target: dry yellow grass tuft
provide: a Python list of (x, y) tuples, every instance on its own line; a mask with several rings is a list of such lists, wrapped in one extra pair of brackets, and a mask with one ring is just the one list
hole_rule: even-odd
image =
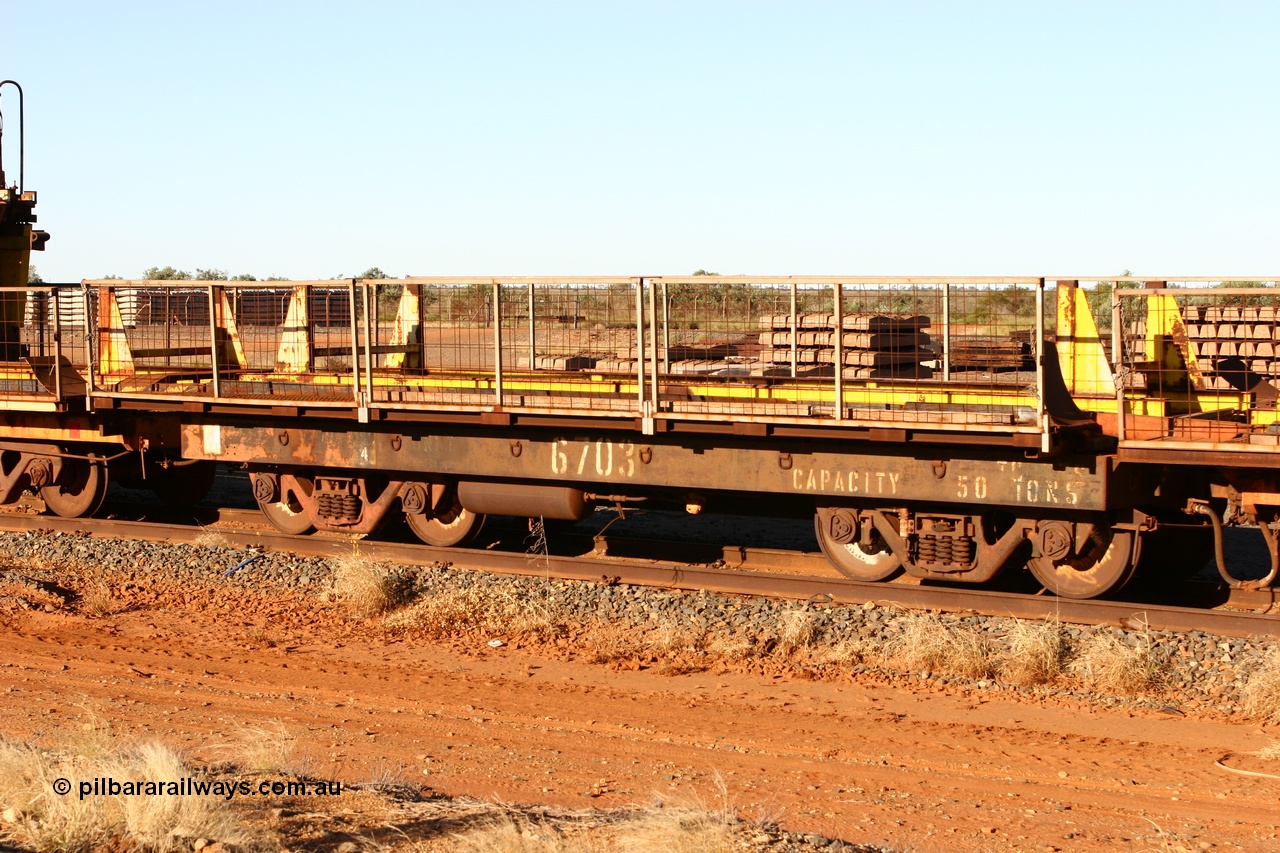
[(1262, 748), (1258, 753), (1259, 757), (1268, 761), (1280, 761), (1280, 742), (1275, 741)]
[(737, 819), (733, 814), (693, 807), (677, 806), (650, 811), (621, 829), (615, 843), (614, 849), (631, 853), (647, 853), (651, 851), (668, 851), (672, 853), (727, 853), (735, 849)]
[(568, 836), (553, 826), (518, 815), (500, 814), (477, 822), (463, 831), (456, 833), (446, 847), (449, 853), (580, 853), (593, 853), (601, 848), (589, 846), (586, 838)]
[(706, 650), (712, 657), (733, 661), (739, 661), (755, 656), (757, 652), (755, 645), (748, 639), (740, 634), (733, 633), (722, 635), (715, 635), (708, 638), (706, 642)]
[(994, 675), (997, 663), (994, 645), (987, 635), (974, 627), (965, 625), (949, 625), (938, 617), (930, 615), (907, 618), (901, 621), (901, 634), (889, 644), (885, 652), (901, 668), (910, 671), (938, 673), (969, 678), (984, 678)]
[(778, 639), (777, 650), (783, 654), (793, 654), (808, 649), (814, 642), (817, 633), (814, 614), (802, 607), (784, 609), (779, 613), (777, 631)]
[(861, 637), (854, 636), (843, 639), (834, 644), (818, 649), (814, 656), (814, 662), (820, 664), (845, 665), (854, 665), (866, 662), (879, 655), (879, 651), (872, 642)]
[(230, 543), (223, 534), (208, 527), (202, 526), (200, 533), (192, 540), (192, 545), (196, 547), (215, 548), (225, 548), (230, 547)]
[(124, 606), (117, 598), (107, 583), (99, 580), (90, 582), (80, 593), (79, 604), (82, 611), (92, 616), (103, 617), (113, 615), (122, 611)]
[(584, 638), (587, 646), (587, 659), (590, 663), (603, 664), (632, 659), (640, 655), (644, 649), (636, 639), (636, 630), (609, 623), (596, 623), (585, 630)]
[(333, 591), (337, 598), (345, 603), (351, 616), (355, 618), (368, 618), (382, 614), (404, 603), (408, 595), (408, 585), (403, 578), (395, 574), (384, 565), (366, 559), (356, 552), (329, 560), (334, 570)]
[(501, 636), (545, 636), (558, 633), (565, 623), (555, 605), (543, 595), (537, 593), (524, 595), (511, 591), (477, 585), (426, 595), (402, 610), (388, 616), (383, 624), (394, 630), (414, 630), (430, 636), (446, 638), (475, 632)]
[(455, 833), (440, 853), (654, 853), (725, 853), (748, 848), (741, 838), (743, 827), (721, 786), (719, 802), (709, 806), (695, 798), (688, 802), (624, 812), (587, 812), (555, 816), (523, 813), (509, 807), (492, 804), (469, 819), (466, 828)]
[(232, 763), (246, 773), (279, 774), (296, 777), (305, 777), (311, 761), (304, 755), (299, 754), (299, 738), (287, 728), (283, 722), (275, 720), (260, 726), (248, 726), (238, 730), (233, 741), (220, 747), (219, 751)]
[(1083, 646), (1069, 665), (1069, 669), (1094, 689), (1105, 692), (1136, 693), (1158, 685), (1162, 674), (1162, 664), (1155, 656), (1150, 635), (1138, 635), (1135, 643), (1131, 644), (1112, 632), (1094, 634)]
[(1008, 653), (1001, 662), (1001, 670), (1005, 679), (1013, 683), (1026, 685), (1047, 683), (1058, 677), (1063, 671), (1066, 653), (1066, 641), (1061, 624), (1054, 618), (1041, 622), (1015, 620), (1006, 638), (1009, 645)]
[[(0, 743), (0, 808), (14, 810), (19, 819), (3, 825), (0, 840), (37, 853), (82, 853), (102, 849), (140, 849), (162, 853), (189, 849), (197, 836), (230, 845), (247, 845), (251, 840), (223, 799), (217, 796), (178, 795), (162, 786), (197, 774), (186, 766), (176, 751), (155, 742), (122, 749), (95, 759), (73, 753), (55, 753), (5, 741)], [(102, 794), (80, 797), (81, 784), (103, 778), (161, 785), (159, 794), (136, 796)], [(55, 791), (54, 780), (70, 781), (70, 793), (60, 794)]]
[(646, 647), (659, 657), (668, 657), (692, 651), (702, 650), (708, 641), (705, 631), (669, 622), (662, 622), (645, 640)]
[(735, 849), (738, 831), (742, 826), (724, 780), (717, 773), (715, 798), (710, 803), (695, 794), (660, 808), (649, 809), (638, 814), (625, 824), (616, 838), (615, 849), (629, 853), (644, 853), (648, 851), (670, 851), (674, 853), (727, 853)]
[(1245, 708), (1248, 713), (1266, 723), (1280, 723), (1280, 648), (1275, 648), (1260, 667), (1251, 674), (1243, 688), (1242, 697)]

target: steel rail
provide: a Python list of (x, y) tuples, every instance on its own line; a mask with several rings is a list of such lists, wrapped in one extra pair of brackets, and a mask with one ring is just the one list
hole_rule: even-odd
[[(292, 536), (269, 530), (217, 529), (230, 545), (320, 557), (348, 555), (357, 541), (363, 558), (415, 565), (449, 565), (501, 574), (640, 585), (687, 591), (704, 590), (724, 594), (747, 595), (850, 605), (874, 604), (883, 607), (960, 612), (1025, 619), (1050, 619), (1084, 625), (1112, 624), (1134, 630), (1202, 631), (1223, 636), (1280, 636), (1280, 616), (1261, 613), (1100, 600), (1077, 600), (970, 588), (857, 582), (849, 579), (720, 568), (667, 561), (551, 556), (385, 542), (326, 535)], [(109, 519), (67, 519), (45, 515), (0, 513), (0, 531), (50, 531), (190, 544), (203, 530), (195, 525)], [(1275, 589), (1255, 592), (1250, 603), (1269, 610), (1276, 602)]]

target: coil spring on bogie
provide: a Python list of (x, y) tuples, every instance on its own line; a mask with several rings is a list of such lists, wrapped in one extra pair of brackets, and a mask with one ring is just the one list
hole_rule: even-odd
[(938, 540), (936, 552), (938, 562), (949, 565), (952, 561), (952, 545), (953, 537), (947, 536), (940, 536)]
[(322, 493), (316, 496), (317, 503), (321, 516), (330, 518), (353, 519), (358, 519), (361, 513), (361, 501), (358, 496), (349, 494), (345, 495)]
[(927, 534), (920, 534), (917, 539), (918, 564), (967, 565), (972, 564), (975, 545), (973, 537)]

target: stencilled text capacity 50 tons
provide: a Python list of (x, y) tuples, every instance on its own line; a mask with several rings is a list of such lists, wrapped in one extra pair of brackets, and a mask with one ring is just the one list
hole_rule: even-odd
[[(1088, 473), (1080, 469), (1068, 468), (1044, 477), (1045, 466), (1028, 466), (1019, 462), (997, 461), (991, 474), (949, 473), (939, 481), (931, 472), (924, 484), (915, 489), (903, 470), (849, 467), (829, 464), (822, 467), (795, 466), (789, 471), (790, 487), (797, 492), (874, 496), (899, 496), (905, 499), (923, 499), (1073, 506), (1079, 505), (1088, 481), (1070, 475)], [(548, 443), (550, 470), (554, 477), (634, 479), (640, 463), (648, 461), (634, 443), (603, 440), (582, 442), (559, 439)], [(932, 465), (923, 459), (917, 464)]]
[(791, 470), (790, 485), (794, 491), (833, 494), (885, 496), (900, 496), (906, 499), (951, 499), (961, 501), (994, 501), (1007, 503), (1076, 506), (1086, 485), (1084, 480), (1070, 478), (1071, 469), (1051, 477), (1029, 476), (1020, 462), (995, 462), (996, 471), (991, 474), (952, 474), (935, 486), (932, 476), (921, 490), (912, 489), (904, 480), (902, 471), (829, 467), (795, 467)]

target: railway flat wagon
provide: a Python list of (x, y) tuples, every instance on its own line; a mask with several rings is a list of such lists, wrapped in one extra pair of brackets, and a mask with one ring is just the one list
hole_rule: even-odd
[(255, 498), (270, 523), (291, 534), (320, 529), (366, 535), (397, 519), (427, 543), (451, 547), (472, 540), (488, 515), (580, 520), (597, 505), (645, 505), (812, 517), (820, 546), (839, 572), (875, 582), (905, 572), (922, 579), (981, 583), (1024, 565), (1050, 592), (1081, 599), (1115, 592), (1132, 578), (1145, 549), (1149, 558), (1181, 540), (1214, 551), (1224, 580), (1239, 586), (1224, 562), (1222, 527), (1256, 522), (1271, 554), (1270, 585), (1280, 561), (1271, 525), (1280, 506), (1280, 292), (1274, 279), (1253, 280), (803, 276), (422, 277), (262, 283), (92, 280), (62, 285), (27, 283), (30, 251), (42, 249), (49, 235), (33, 229), (35, 196), (0, 170), (0, 504), (36, 492), (52, 513), (79, 518), (99, 509), (110, 478), (144, 484), (172, 501), (200, 499), (218, 462), (247, 468)]
[[(1011, 564), (1026, 564), (1053, 592), (1083, 598), (1116, 589), (1131, 576), (1143, 541), (1173, 489), (1156, 466), (1126, 464), (1115, 453), (1115, 439), (1075, 403), (1052, 335), (1062, 310), (1041, 278), (694, 277), (418, 278), (343, 282), (349, 316), (343, 326), (315, 321), (313, 292), (336, 282), (290, 282), (290, 300), (279, 325), (238, 325), (232, 305), (252, 301), (256, 284), (102, 280), (78, 285), (96, 327), (81, 351), (55, 354), (64, 387), (76, 389), (95, 422), (113, 424), (161, 482), (223, 462), (247, 466), (259, 506), (276, 527), (295, 534), (316, 528), (368, 534), (398, 516), (426, 543), (455, 546), (471, 539), (489, 514), (574, 519), (601, 503), (812, 516), (820, 545), (841, 572), (861, 580), (882, 580), (905, 570), (918, 577), (983, 583)], [(127, 322), (120, 301), (165, 289), (201, 323)]]

